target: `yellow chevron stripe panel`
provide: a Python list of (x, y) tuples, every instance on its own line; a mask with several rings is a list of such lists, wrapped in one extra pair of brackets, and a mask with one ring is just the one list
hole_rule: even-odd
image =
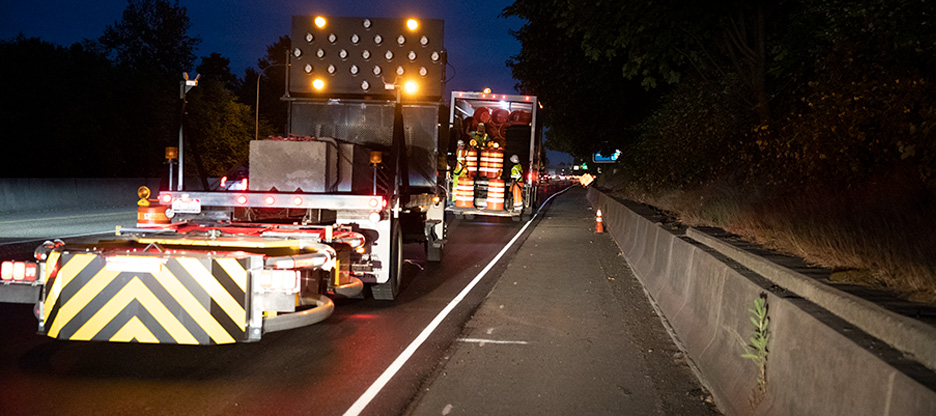
[(198, 301), (172, 273), (166, 270), (155, 275), (157, 279), (185, 310), (188, 313), (192, 316), (197, 324), (218, 344), (235, 342), (232, 336), (211, 316), (210, 312), (201, 305)]
[(110, 339), (111, 342), (131, 342), (135, 340), (142, 343), (158, 343), (159, 341), (145, 325), (135, 316), (134, 316), (116, 333)]
[(77, 330), (71, 338), (73, 340), (90, 340), (98, 333), (125, 308), (134, 300), (138, 300), (142, 307), (146, 309), (173, 338), (178, 344), (198, 344), (197, 340), (185, 327), (145, 285), (140, 281), (138, 277), (134, 277), (114, 296)]
[(59, 332), (65, 324), (69, 322), (103, 289), (120, 273), (118, 272), (101, 269), (90, 281), (79, 289), (76, 294), (66, 301), (59, 309), (59, 311), (48, 333), (50, 337), (56, 338)]
[[(197, 344), (225, 344), (245, 340), (248, 311), (242, 305), (248, 304), (248, 272), (243, 264), (247, 260), (227, 257), (217, 258), (203, 255), (151, 257), (138, 261), (131, 255), (108, 255), (107, 259), (103, 253), (63, 252), (60, 261), (64, 262), (53, 282), (45, 301), (45, 326), (48, 337), (72, 340), (107, 340), (113, 342), (127, 342)], [(151, 260), (159, 258), (161, 263), (159, 268), (148, 267)], [(111, 260), (116, 267), (107, 266)]]
[(74, 256), (65, 264), (61, 267), (57, 276), (50, 289), (45, 302), (46, 305), (45, 310), (44, 322), (48, 320), (51, 312), (60, 295), (62, 289), (82, 270), (93, 260), (97, 257), (93, 254), (79, 254)]
[(44, 281), (48, 282), (51, 275), (54, 270), (54, 265), (56, 265), (60, 259), (61, 253), (57, 251), (52, 251), (48, 256), (46, 262), (46, 266), (44, 274)]
[(199, 284), (203, 288), (207, 291), (212, 298), (237, 325), (243, 331), (246, 325), (246, 311), (240, 305), (204, 266), (201, 262), (196, 259), (186, 258), (180, 258), (179, 262)]
[(247, 272), (239, 262), (235, 259), (217, 259), (216, 261), (238, 286), (242, 291), (246, 291)]

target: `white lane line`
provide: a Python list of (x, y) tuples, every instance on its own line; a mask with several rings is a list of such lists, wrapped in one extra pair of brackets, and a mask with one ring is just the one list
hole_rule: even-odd
[[(518, 232), (507, 244), (471, 282), (451, 301), (407, 347), (374, 382), (352, 405), (344, 414), (344, 416), (358, 416), (395, 375), (415, 352), (428, 338), (447, 316), (468, 294), (526, 230), (539, 214), (538, 211)], [(541, 206), (545, 206), (552, 198), (567, 191), (570, 187), (551, 195)]]
[(460, 338), (455, 341), (467, 343), (474, 343), (482, 345), (487, 344), (502, 344), (521, 345), (525, 345), (530, 344), (526, 341), (497, 340), (488, 339), (472, 338)]

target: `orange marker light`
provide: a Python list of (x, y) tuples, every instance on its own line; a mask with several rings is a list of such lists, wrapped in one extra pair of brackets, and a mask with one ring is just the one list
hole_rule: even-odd
[(407, 27), (412, 31), (417, 29), (419, 25), (418, 21), (414, 19), (408, 19), (406, 23)]
[(412, 81), (409, 81), (404, 84), (404, 89), (407, 94), (414, 94), (418, 91), (419, 87), (419, 86), (416, 82)]
[(325, 18), (321, 16), (317, 16), (314, 20), (315, 25), (319, 28), (323, 28), (326, 26), (327, 22)]

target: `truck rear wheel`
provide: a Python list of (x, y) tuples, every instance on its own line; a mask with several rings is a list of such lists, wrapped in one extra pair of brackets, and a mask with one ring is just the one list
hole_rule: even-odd
[(375, 299), (382, 300), (394, 300), (398, 294), (402, 272), (403, 259), (402, 256), (402, 247), (403, 241), (399, 221), (395, 219), (391, 227), (389, 277), (388, 281), (382, 284), (377, 284), (372, 286), (372, 294)]

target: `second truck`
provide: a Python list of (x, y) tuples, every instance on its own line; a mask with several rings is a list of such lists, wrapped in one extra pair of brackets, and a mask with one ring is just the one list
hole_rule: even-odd
[(451, 197), (447, 209), (457, 217), (473, 218), (477, 215), (488, 216), (510, 217), (518, 221), (536, 209), (539, 183), (539, 172), (543, 168), (541, 138), (541, 130), (537, 128), (537, 112), (539, 104), (536, 96), (492, 93), (489, 89), (481, 92), (465, 91), (453, 91), (451, 95), (449, 121), (452, 129), (450, 150), (454, 150), (453, 168), (450, 172), (449, 188)]

